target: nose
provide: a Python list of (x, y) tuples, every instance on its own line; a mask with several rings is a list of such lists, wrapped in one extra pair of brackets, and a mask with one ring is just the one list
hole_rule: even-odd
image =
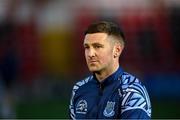
[(95, 56), (95, 52), (94, 49), (90, 48), (91, 49), (87, 50), (87, 56), (90, 57), (94, 57)]

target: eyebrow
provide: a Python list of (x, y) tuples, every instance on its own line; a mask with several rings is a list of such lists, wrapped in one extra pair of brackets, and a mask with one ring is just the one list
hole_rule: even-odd
[(99, 43), (94, 43), (91, 45), (99, 45), (103, 46), (103, 44)]
[[(97, 43), (93, 43), (90, 45), (95, 46), (97, 45), (104, 46), (103, 44), (99, 43), (95, 42)], [(89, 46), (89, 44), (88, 43), (84, 43), (83, 46)]]

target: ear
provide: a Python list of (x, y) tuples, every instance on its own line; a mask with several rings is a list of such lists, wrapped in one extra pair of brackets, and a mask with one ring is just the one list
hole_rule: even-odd
[(114, 49), (113, 52), (114, 58), (118, 58), (117, 57), (119, 58), (123, 49), (123, 46), (121, 44), (117, 43), (114, 45)]

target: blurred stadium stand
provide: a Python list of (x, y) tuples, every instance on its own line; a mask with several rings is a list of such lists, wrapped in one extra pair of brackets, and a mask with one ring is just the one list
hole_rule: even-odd
[[(15, 117), (20, 118), (68, 118), (68, 105), (71, 92), (72, 86), (76, 81), (81, 79), (89, 74), (84, 58), (83, 44), (83, 32), (91, 22), (101, 20), (110, 20), (115, 22), (121, 26), (125, 33), (126, 39), (126, 47), (120, 61), (123, 68), (130, 73), (137, 75), (146, 85), (152, 100), (153, 114), (153, 118), (180, 118), (180, 114), (177, 109), (179, 108), (180, 90), (179, 86), (180, 82), (180, 26), (180, 0), (100, 0), (96, 1), (94, 0), (88, 1), (78, 0), (74, 2), (67, 0), (7, 0), (0, 0), (0, 64), (6, 66), (2, 61), (8, 53), (9, 45), (5, 44), (8, 38), (13, 41), (13, 51), (17, 60), (15, 76), (11, 93), (14, 100), (16, 116), (6, 116), (5, 118)], [(3, 108), (3, 99), (5, 91), (3, 82), (1, 82), (0, 103), (0, 118), (4, 118), (2, 114)], [(3, 25), (9, 21), (14, 24), (13, 33), (6, 31)], [(3, 81), (3, 76), (1, 71), (0, 76), (1, 81)]]

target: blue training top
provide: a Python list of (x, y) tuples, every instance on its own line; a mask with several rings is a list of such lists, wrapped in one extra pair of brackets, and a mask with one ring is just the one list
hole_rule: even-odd
[(69, 106), (70, 116), (71, 119), (125, 119), (150, 119), (151, 117), (151, 106), (149, 97), (147, 92), (145, 88), (139, 80), (135, 77), (126, 72), (123, 71), (121, 67), (119, 67), (117, 71), (100, 83), (96, 78), (95, 75), (90, 76), (85, 79), (80, 81), (75, 84), (72, 91), (72, 95)]

